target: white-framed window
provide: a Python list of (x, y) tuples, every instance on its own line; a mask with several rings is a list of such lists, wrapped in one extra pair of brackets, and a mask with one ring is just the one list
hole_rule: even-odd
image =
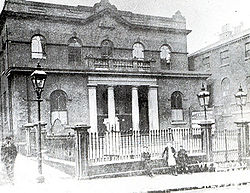
[(180, 91), (176, 91), (172, 93), (171, 98), (171, 115), (172, 121), (182, 121), (184, 120), (183, 113), (183, 108), (182, 104), (183, 100), (183, 96), (181, 92)]
[(132, 52), (133, 58), (137, 59), (141, 59), (142, 61), (144, 58), (144, 46), (140, 43), (135, 43), (133, 46), (133, 54)]
[(249, 58), (250, 56), (250, 42), (249, 42), (245, 44), (245, 57)]
[(162, 46), (161, 46), (160, 50), (160, 54), (161, 64), (162, 68), (166, 68), (166, 69), (170, 70), (171, 60), (171, 50), (169, 46), (168, 45), (164, 45)]
[(71, 64), (80, 64), (81, 62), (81, 51), (82, 43), (80, 39), (75, 37), (73, 37), (69, 39), (68, 44), (68, 63)]
[(220, 53), (221, 65), (229, 64), (229, 50), (226, 50), (221, 52)]
[(40, 35), (36, 35), (32, 37), (31, 44), (31, 55), (32, 59), (46, 59), (46, 54), (45, 50), (46, 42), (44, 37)]
[(53, 91), (50, 96), (51, 115), (51, 124), (53, 125), (54, 122), (58, 119), (63, 124), (67, 124), (68, 122), (67, 104), (67, 96), (65, 92), (61, 90), (55, 90), (57, 91)]

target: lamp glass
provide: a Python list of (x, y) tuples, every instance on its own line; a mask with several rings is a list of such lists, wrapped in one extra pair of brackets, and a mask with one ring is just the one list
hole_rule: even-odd
[(240, 87), (238, 92), (237, 92), (235, 96), (236, 102), (236, 104), (240, 106), (245, 105), (246, 105), (247, 99), (247, 94), (243, 91), (241, 87)]
[(35, 90), (43, 90), (44, 86), (45, 86), (45, 82), (47, 77), (47, 75), (44, 71), (40, 70), (36, 70), (32, 73), (31, 78), (32, 82)]
[(203, 86), (201, 92), (197, 95), (200, 106), (205, 107), (203, 106), (208, 106), (209, 105), (210, 93), (208, 91), (207, 92)]

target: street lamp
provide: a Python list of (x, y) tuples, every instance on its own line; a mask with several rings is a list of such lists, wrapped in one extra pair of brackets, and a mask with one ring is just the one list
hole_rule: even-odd
[(202, 86), (201, 91), (197, 95), (200, 106), (204, 108), (205, 120), (207, 120), (206, 108), (207, 108), (209, 104), (210, 94), (208, 91), (207, 92), (203, 83)]
[(203, 83), (202, 86), (201, 90), (197, 96), (200, 106), (204, 108), (204, 116), (205, 120), (204, 122), (200, 122), (199, 125), (201, 126), (202, 150), (204, 150), (204, 142), (206, 142), (206, 144), (205, 148), (207, 161), (211, 161), (212, 159), (212, 154), (211, 156), (212, 150), (211, 132), (211, 127), (213, 123), (211, 123), (207, 121), (207, 108), (209, 104), (210, 94), (208, 91), (207, 92)]
[(37, 152), (38, 168), (39, 176), (37, 179), (39, 184), (44, 182), (44, 178), (42, 175), (42, 161), (41, 142), (41, 119), (40, 104), (42, 100), (41, 97), (44, 87), (47, 76), (47, 75), (41, 68), (40, 64), (38, 62), (37, 68), (31, 75), (31, 80), (35, 91), (37, 95), (38, 109), (38, 125), (36, 134), (37, 148)]
[(247, 121), (243, 121), (243, 106), (245, 106), (247, 101), (247, 93), (245, 93), (240, 84), (240, 87), (238, 91), (235, 95), (236, 105), (238, 105), (240, 107), (241, 113), (241, 120), (235, 122), (237, 125), (239, 129), (238, 130), (238, 145), (239, 161), (242, 161), (242, 157), (245, 157), (248, 153), (248, 144), (249, 142), (248, 137), (245, 126), (246, 127), (248, 123)]
[(246, 104), (247, 98), (247, 93), (244, 92), (240, 84), (240, 87), (238, 91), (235, 95), (236, 103), (239, 107), (240, 105), (241, 113), (241, 119), (243, 119), (243, 106), (247, 105)]

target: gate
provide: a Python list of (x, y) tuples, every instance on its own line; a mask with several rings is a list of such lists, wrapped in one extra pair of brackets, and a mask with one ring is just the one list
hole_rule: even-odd
[(220, 162), (237, 161), (239, 158), (239, 151), (238, 146), (239, 148), (238, 140), (239, 130), (237, 129), (232, 129), (228, 130), (224, 129), (225, 130), (216, 130), (212, 135), (212, 139), (213, 157), (213, 161), (216, 162)]

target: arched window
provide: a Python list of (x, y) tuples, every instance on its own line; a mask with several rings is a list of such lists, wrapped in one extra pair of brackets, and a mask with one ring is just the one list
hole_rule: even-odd
[(225, 78), (221, 81), (221, 85), (222, 95), (224, 97), (229, 95), (230, 93), (229, 94), (230, 88), (230, 82), (229, 78), (225, 77), (227, 78)]
[(144, 59), (144, 46), (140, 43), (135, 43), (133, 46), (133, 51), (132, 55), (133, 53), (133, 58), (140, 59)]
[(42, 59), (46, 59), (46, 55), (45, 48), (46, 42), (44, 37), (40, 35), (36, 35), (32, 37), (31, 44), (31, 54), (32, 58)]
[(182, 109), (182, 93), (178, 91), (174, 91), (176, 92), (172, 93), (171, 98), (171, 109)]
[(68, 63), (71, 64), (79, 64), (81, 61), (81, 49), (82, 45), (81, 40), (75, 37), (73, 37), (69, 39), (68, 44)]
[(111, 57), (113, 53), (113, 42), (109, 40), (103, 40), (101, 44), (101, 56), (104, 57)]
[(160, 51), (160, 55), (162, 69), (163, 68), (170, 70), (171, 58), (171, 51), (169, 46), (165, 45), (161, 46)]
[(51, 115), (51, 123), (53, 124), (56, 119), (58, 119), (60, 120), (62, 124), (67, 124), (67, 96), (65, 92), (61, 90), (55, 90), (57, 91), (53, 91), (50, 96)]
[(184, 119), (183, 113), (182, 100), (182, 93), (178, 91), (176, 91), (172, 93), (171, 98), (171, 111), (172, 121), (183, 121)]

